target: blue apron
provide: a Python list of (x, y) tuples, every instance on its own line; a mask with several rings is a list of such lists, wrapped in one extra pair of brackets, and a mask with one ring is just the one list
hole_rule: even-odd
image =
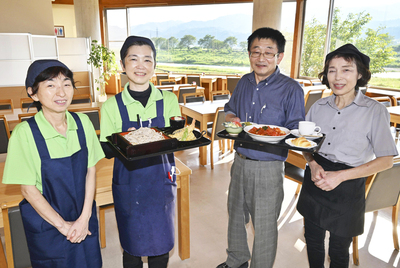
[[(41, 169), (43, 192), (43, 196), (61, 217), (66, 221), (76, 221), (81, 214), (83, 207), (85, 195), (85, 189), (88, 159), (88, 150), (86, 144), (86, 139), (81, 121), (75, 113), (71, 113), (75, 120), (78, 127), (77, 132), (81, 149), (71, 156), (62, 158), (51, 159), (45, 140), (39, 129), (34, 117), (30, 118), (28, 122), (31, 128), (41, 160)], [(102, 267), (102, 262), (98, 234), (98, 225), (96, 207), (95, 202), (93, 202), (92, 213), (89, 223), (89, 229), (92, 234), (87, 236), (85, 240), (80, 243), (72, 243), (54, 227), (44, 220), (25, 199), (20, 204), (20, 209), (28, 245), (32, 267), (69, 267)]]
[[(168, 154), (132, 161), (125, 165), (117, 158), (115, 158), (113, 176), (113, 182), (112, 186), (116, 217), (121, 245), (125, 251), (134, 256), (156, 256), (164, 254), (170, 251), (174, 246), (174, 225), (175, 211), (176, 179), (175, 174), (171, 175), (171, 170), (174, 165), (174, 154)], [(117, 102), (122, 121), (122, 131), (126, 131), (131, 127), (140, 128), (139, 122), (129, 121), (128, 111), (126, 107), (123, 103), (121, 93), (116, 95)], [(163, 99), (156, 101), (156, 107), (157, 115), (152, 121), (152, 126), (164, 127), (165, 123), (163, 114), (164, 106)], [(146, 128), (149, 124), (148, 120), (141, 123)]]

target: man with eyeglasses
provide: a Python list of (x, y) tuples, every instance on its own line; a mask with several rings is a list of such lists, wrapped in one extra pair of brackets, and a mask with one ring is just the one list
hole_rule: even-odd
[[(283, 199), (284, 162), (288, 154), (288, 150), (269, 146), (262, 147), (247, 143), (235, 142), (236, 155), (231, 170), (231, 182), (229, 187), (228, 204), (229, 221), (228, 228), (228, 256), (226, 261), (216, 268), (247, 268), (251, 258), (251, 268), (268, 268), (273, 266), (276, 254), (278, 230), (277, 223)], [(250, 64), (253, 71), (243, 76), (238, 83), (229, 101), (225, 106), (226, 121), (246, 121), (262, 124), (281, 126), (290, 129), (298, 129), (298, 122), (304, 120), (305, 115), (303, 90), (297, 82), (285, 75), (281, 74), (278, 65), (283, 59), (286, 40), (284, 36), (277, 30), (270, 28), (259, 28), (248, 37), (248, 49)], [(254, 240), (252, 254), (251, 256), (247, 242), (246, 224), (250, 221), (250, 215), (254, 229)]]

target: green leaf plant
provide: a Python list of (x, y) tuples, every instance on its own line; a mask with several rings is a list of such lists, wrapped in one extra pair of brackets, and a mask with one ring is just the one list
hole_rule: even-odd
[(118, 70), (118, 66), (116, 62), (115, 53), (108, 48), (100, 44), (99, 44), (97, 40), (93, 40), (91, 45), (91, 49), (87, 63), (93, 65), (94, 67), (99, 69), (99, 73), (100, 75), (98, 79), (95, 79), (95, 81), (99, 86), (96, 90), (100, 91), (100, 95), (105, 95), (105, 87), (108, 83), (107, 81), (112, 77), (110, 76), (117, 74)]

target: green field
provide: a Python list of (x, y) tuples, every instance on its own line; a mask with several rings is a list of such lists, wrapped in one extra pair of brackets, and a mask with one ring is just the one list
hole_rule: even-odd
[[(200, 48), (189, 49), (161, 50), (157, 51), (157, 62), (163, 62), (157, 65), (156, 72), (161, 72), (165, 71), (185, 73), (202, 73), (209, 74), (207, 73), (220, 74), (244, 74), (250, 71), (248, 56), (247, 51), (243, 51), (229, 50), (225, 49), (216, 51), (214, 50), (207, 50)], [(369, 84), (379, 86), (400, 89), (400, 78), (379, 78), (373, 77)], [(189, 64), (189, 66), (177, 66), (164, 65), (162, 63)], [(241, 70), (233, 69), (232, 66), (245, 67), (249, 67), (248, 70)], [(226, 68), (213, 67), (209, 65), (222, 66), (226, 66)], [(191, 65), (201, 65), (199, 66), (190, 66)]]

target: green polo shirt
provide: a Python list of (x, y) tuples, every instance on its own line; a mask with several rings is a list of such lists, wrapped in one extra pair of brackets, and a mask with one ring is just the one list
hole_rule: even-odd
[[(34, 185), (42, 192), (41, 169), (41, 160), (29, 125), (26, 121), (17, 125), (13, 131), (9, 142), (7, 155), (3, 177), (3, 184), (9, 184)], [(77, 132), (77, 125), (74, 119), (70, 113), (66, 111), (67, 121), (67, 138), (57, 132), (45, 118), (42, 111), (35, 114), (35, 119), (48, 147), (49, 152), (51, 159), (67, 157), (72, 155), (81, 149)], [(98, 161), (104, 157), (103, 151), (99, 142), (95, 131), (93, 125), (87, 115), (81, 113), (77, 113), (82, 123), (84, 129), (88, 151), (88, 168), (94, 166)]]
[[(130, 121), (137, 121), (137, 115), (141, 116), (142, 120), (146, 121), (150, 118), (154, 118), (157, 116), (156, 109), (156, 101), (163, 99), (164, 105), (164, 114), (165, 126), (169, 127), (169, 118), (173, 116), (180, 116), (180, 109), (176, 95), (174, 93), (167, 91), (162, 91), (162, 95), (159, 89), (155, 88), (151, 82), (151, 93), (148, 101), (145, 107), (138, 101), (131, 97), (128, 91), (128, 87), (129, 83), (127, 83), (124, 90), (122, 92), (122, 100), (127, 109)], [(106, 137), (114, 133), (122, 132), (122, 121), (115, 95), (106, 101), (102, 106), (101, 111), (101, 122), (100, 127), (101, 131), (100, 138), (100, 142), (107, 142)]]

